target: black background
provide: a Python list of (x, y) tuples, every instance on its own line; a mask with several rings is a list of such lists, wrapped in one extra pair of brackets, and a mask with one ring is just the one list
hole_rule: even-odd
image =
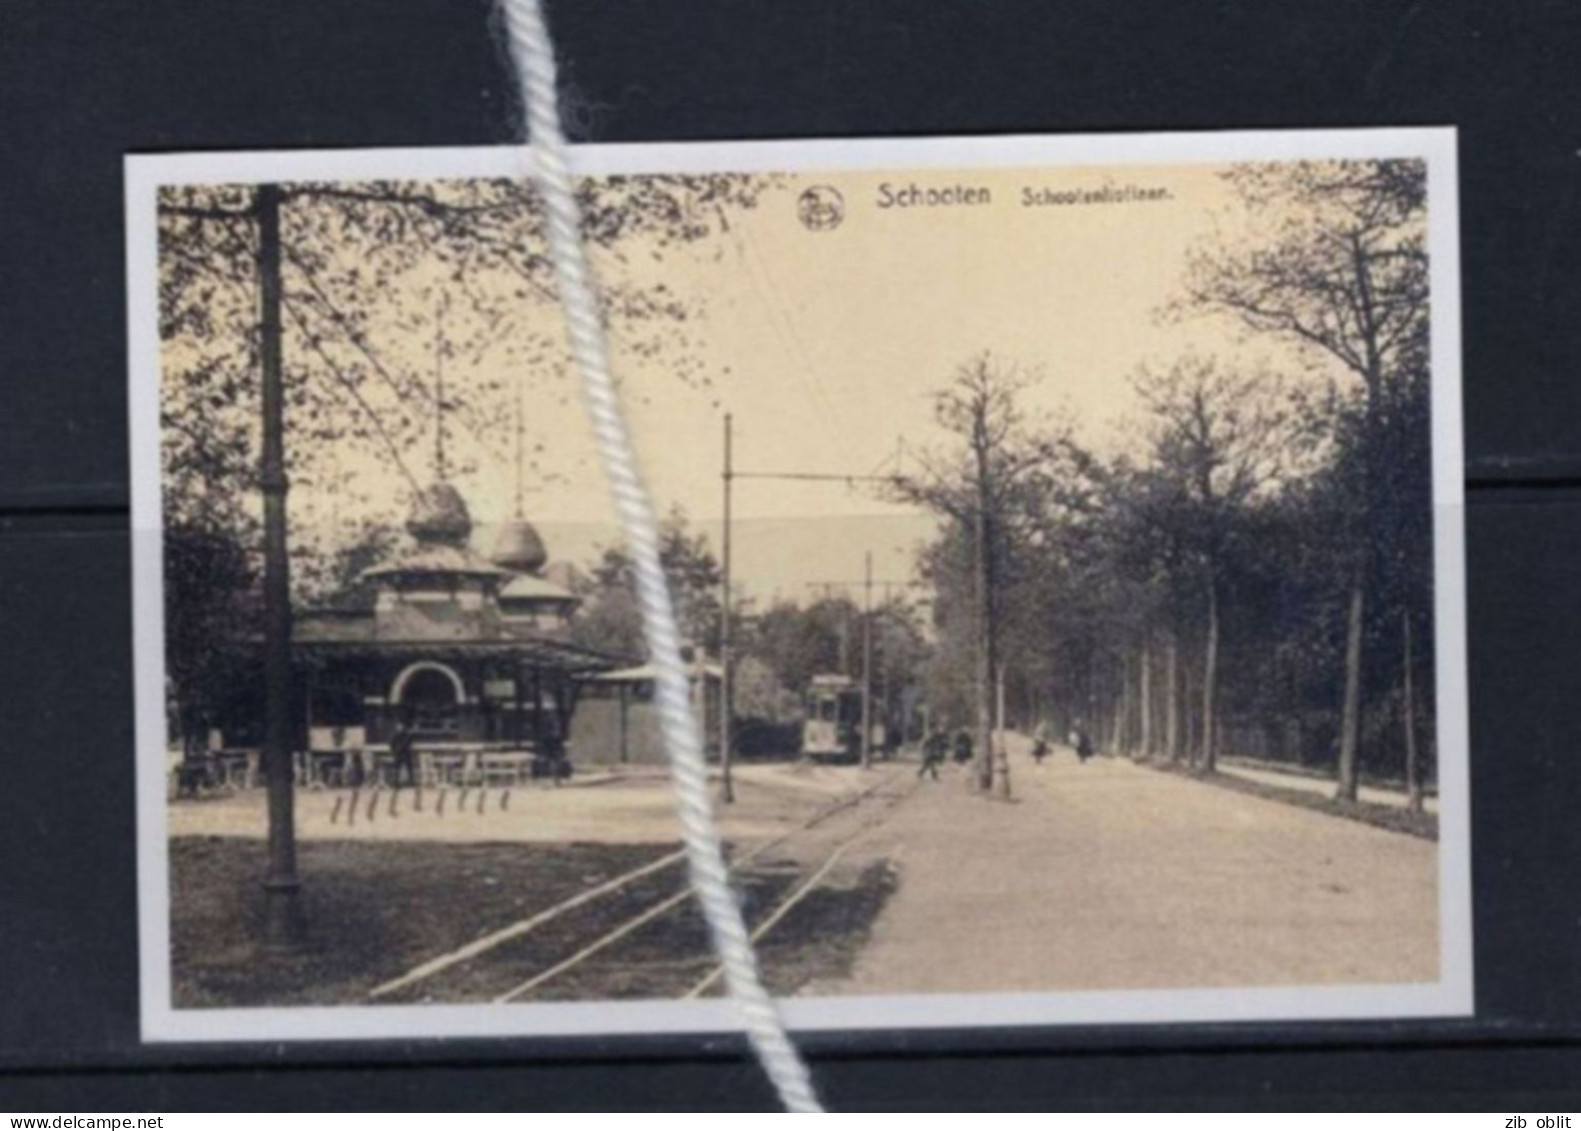
[[(1571, 2), (1068, 0), (550, 0), (577, 134), (602, 141), (1382, 125), (1452, 125), (1460, 128), (1477, 1014), (1475, 1021), (1063, 1030), (822, 1038), (811, 1046), (826, 1099), (835, 1108), (1423, 1107), (1525, 1110), (1581, 1108), (1581, 628), (1581, 379), (1581, 14)], [(484, 144), (514, 140), (517, 113), (486, 0), (158, 0), (125, 3), (0, 0), (0, 673), (0, 1109), (745, 1108), (773, 1100), (733, 1041), (467, 1042), (142, 1047), (138, 1044), (121, 158), (127, 151)]]

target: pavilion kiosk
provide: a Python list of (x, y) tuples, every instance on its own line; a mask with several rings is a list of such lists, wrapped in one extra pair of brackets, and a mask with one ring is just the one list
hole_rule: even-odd
[(364, 597), (355, 607), (314, 610), (297, 616), (294, 643), (307, 729), (305, 776), (322, 781), (353, 781), (389, 773), (389, 739), (402, 719), (413, 731), (419, 773), (425, 781), (492, 782), (561, 769), (570, 755), (571, 720), (584, 679), (620, 666), (620, 660), (572, 644), (568, 626), (578, 598), (542, 575), (548, 557), (538, 532), (520, 516), (503, 526), (494, 550), (486, 559), (471, 548), (472, 522), (459, 491), (442, 480), (416, 494), (406, 528), (409, 539), (392, 560), (362, 573)]

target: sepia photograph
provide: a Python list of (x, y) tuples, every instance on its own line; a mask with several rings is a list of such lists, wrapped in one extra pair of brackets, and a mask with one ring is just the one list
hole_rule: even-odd
[[(720, 836), (765, 981), (796, 1030), (1449, 1016), (1472, 1012), (1455, 147), (1451, 129), (583, 146), (573, 170), (624, 414), (655, 509)], [(154, 1041), (722, 1031), (734, 1026), (708, 930), (689, 883), (636, 581), (569, 350), (543, 212), (519, 149), (147, 155), (127, 158), (143, 1036)]]

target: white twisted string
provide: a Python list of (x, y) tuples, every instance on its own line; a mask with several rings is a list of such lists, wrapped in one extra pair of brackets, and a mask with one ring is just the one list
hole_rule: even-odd
[(539, 189), (571, 347), (582, 379), (582, 391), (616, 509), (633, 559), (646, 640), (657, 671), (657, 699), (693, 887), (705, 915), (728, 989), (758, 1058), (789, 1112), (822, 1112), (808, 1073), (759, 975), (755, 952), (730, 884), (708, 794), (706, 766), (698, 727), (691, 710), (688, 674), (682, 660), (673, 609), (659, 557), (657, 528), (651, 504), (635, 463), (611, 371), (607, 341), (580, 234), (580, 218), (559, 117), (555, 59), (540, 0), (501, 0), (500, 5), (525, 108), (533, 177)]

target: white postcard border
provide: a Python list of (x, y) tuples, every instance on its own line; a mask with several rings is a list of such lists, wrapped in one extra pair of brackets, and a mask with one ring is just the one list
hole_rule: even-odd
[[(806, 172), (826, 170), (1144, 165), (1311, 159), (1422, 158), (1428, 164), (1437, 689), (1439, 780), (1440, 979), (1436, 983), (787, 999), (782, 1008), (790, 1028), (804, 1032), (1057, 1026), (1100, 1024), (1308, 1021), (1467, 1016), (1474, 1014), (1466, 650), (1457, 163), (1455, 130), (1440, 128), (1202, 132), (1195, 133), (579, 145), (573, 153), (573, 170), (584, 175), (697, 172)], [(740, 1024), (728, 1002), (637, 1002), (173, 1009), (171, 1001), (165, 747), (156, 190), (160, 185), (315, 180), (470, 178), (525, 175), (531, 158), (520, 146), (129, 155), (125, 161), (135, 687), (141, 1020), (144, 1041), (383, 1040), (401, 1038), (698, 1034), (738, 1031)]]

